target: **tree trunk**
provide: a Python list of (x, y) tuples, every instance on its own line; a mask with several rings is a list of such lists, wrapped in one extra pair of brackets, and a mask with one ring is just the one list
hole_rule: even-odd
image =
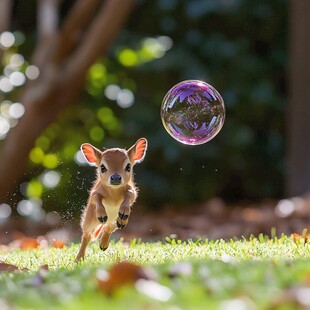
[[(26, 86), (20, 101), (25, 105), (25, 113), (16, 127), (11, 130), (0, 151), (0, 203), (10, 199), (10, 195), (25, 173), (30, 151), (36, 139), (49, 124), (54, 121), (57, 116), (65, 107), (74, 102), (83, 87), (88, 68), (95, 62), (98, 57), (103, 55), (120, 29), (132, 6), (134, 0), (107, 0), (100, 6), (94, 19), (92, 19), (95, 10), (103, 2), (96, 0), (77, 0), (63, 24), (63, 28), (58, 30), (58, 1), (52, 0), (39, 0), (38, 25), (40, 29), (38, 43), (33, 56), (33, 63), (40, 68), (40, 77)], [(86, 26), (86, 29), (80, 29)]]
[(310, 190), (310, 96), (310, 0), (291, 0), (289, 9), (290, 15), (290, 39), (289, 43), (290, 47), (289, 80), (289, 104), (287, 116), (288, 142), (288, 163), (287, 186), (287, 193), (289, 196), (302, 195)]

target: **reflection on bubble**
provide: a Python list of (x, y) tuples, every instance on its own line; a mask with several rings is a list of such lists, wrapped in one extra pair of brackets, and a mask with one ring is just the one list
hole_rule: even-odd
[(161, 108), (161, 118), (165, 129), (172, 137), (183, 144), (196, 145), (206, 143), (215, 137), (221, 129), (224, 123), (225, 117), (225, 111), (224, 102), (220, 94), (210, 85), (204, 82), (196, 80), (189, 80), (179, 83), (170, 89), (164, 98)]

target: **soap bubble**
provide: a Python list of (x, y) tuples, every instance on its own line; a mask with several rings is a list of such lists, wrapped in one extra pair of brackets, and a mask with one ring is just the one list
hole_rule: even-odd
[(161, 110), (161, 118), (165, 129), (171, 136), (179, 142), (190, 145), (197, 145), (205, 143), (214, 138), (219, 132), (224, 124), (225, 116), (225, 111), (224, 102), (221, 96), (215, 88), (205, 82), (197, 80), (187, 80), (179, 83), (170, 89), (163, 99)]

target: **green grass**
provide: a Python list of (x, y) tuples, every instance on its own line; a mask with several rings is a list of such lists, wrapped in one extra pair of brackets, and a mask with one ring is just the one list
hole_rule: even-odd
[[(90, 309), (95, 306), (104, 309), (167, 309), (171, 310), (186, 309), (305, 309), (310, 308), (309, 294), (310, 276), (310, 244), (301, 242), (296, 243), (289, 237), (284, 236), (270, 240), (261, 236), (252, 240), (210, 241), (184, 242), (168, 239), (164, 242), (146, 243), (133, 241), (130, 245), (120, 242), (112, 243), (106, 252), (101, 252), (96, 241), (88, 249), (85, 261), (77, 264), (73, 261), (78, 250), (78, 244), (62, 249), (49, 248), (45, 250), (11, 251), (0, 252), (0, 260), (21, 267), (30, 269), (27, 271), (10, 273), (6, 272), (0, 274), (0, 309), (71, 309)], [(113, 296), (107, 296), (97, 290), (96, 277), (98, 270), (107, 270), (112, 263), (121, 261), (129, 261), (154, 268), (159, 276), (157, 282), (171, 290), (173, 296), (167, 301), (161, 301), (138, 292), (134, 286), (126, 286), (116, 290)], [(175, 263), (187, 262), (191, 265), (181, 265), (178, 269), (193, 267), (190, 274), (173, 277), (169, 276), (169, 271)], [(45, 275), (39, 276), (37, 271), (43, 265), (49, 265), (49, 270)]]

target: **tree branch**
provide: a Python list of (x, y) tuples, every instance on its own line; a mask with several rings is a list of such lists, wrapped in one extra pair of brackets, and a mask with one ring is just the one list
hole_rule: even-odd
[(38, 43), (33, 55), (33, 63), (40, 68), (50, 59), (55, 47), (56, 40), (58, 32), (59, 13), (58, 11), (60, 0), (38, 0), (37, 17)]
[[(12, 2), (14, 1), (10, 0), (0, 0), (0, 34), (5, 31), (9, 29), (11, 22), (11, 18)], [(2, 57), (3, 52), (0, 48), (0, 59), (1, 61)]]
[(54, 57), (54, 62), (58, 64), (67, 56), (70, 51), (77, 41), (78, 37), (82, 30), (86, 25), (88, 23), (99, 3), (99, 0), (78, 0), (75, 4), (66, 18), (61, 28), (60, 35), (58, 43), (58, 47)]
[(0, 33), (4, 32), (4, 31), (8, 30), (9, 27), (11, 22), (11, 12), (13, 0), (0, 0)]
[(76, 76), (85, 75), (90, 66), (100, 55), (104, 53), (107, 48), (118, 32), (122, 25), (124, 20), (127, 16), (135, 0), (107, 0), (100, 10), (94, 21), (93, 21), (88, 30), (85, 34), (80, 46), (75, 53), (69, 60), (66, 67), (64, 77), (68, 79), (75, 79)]

